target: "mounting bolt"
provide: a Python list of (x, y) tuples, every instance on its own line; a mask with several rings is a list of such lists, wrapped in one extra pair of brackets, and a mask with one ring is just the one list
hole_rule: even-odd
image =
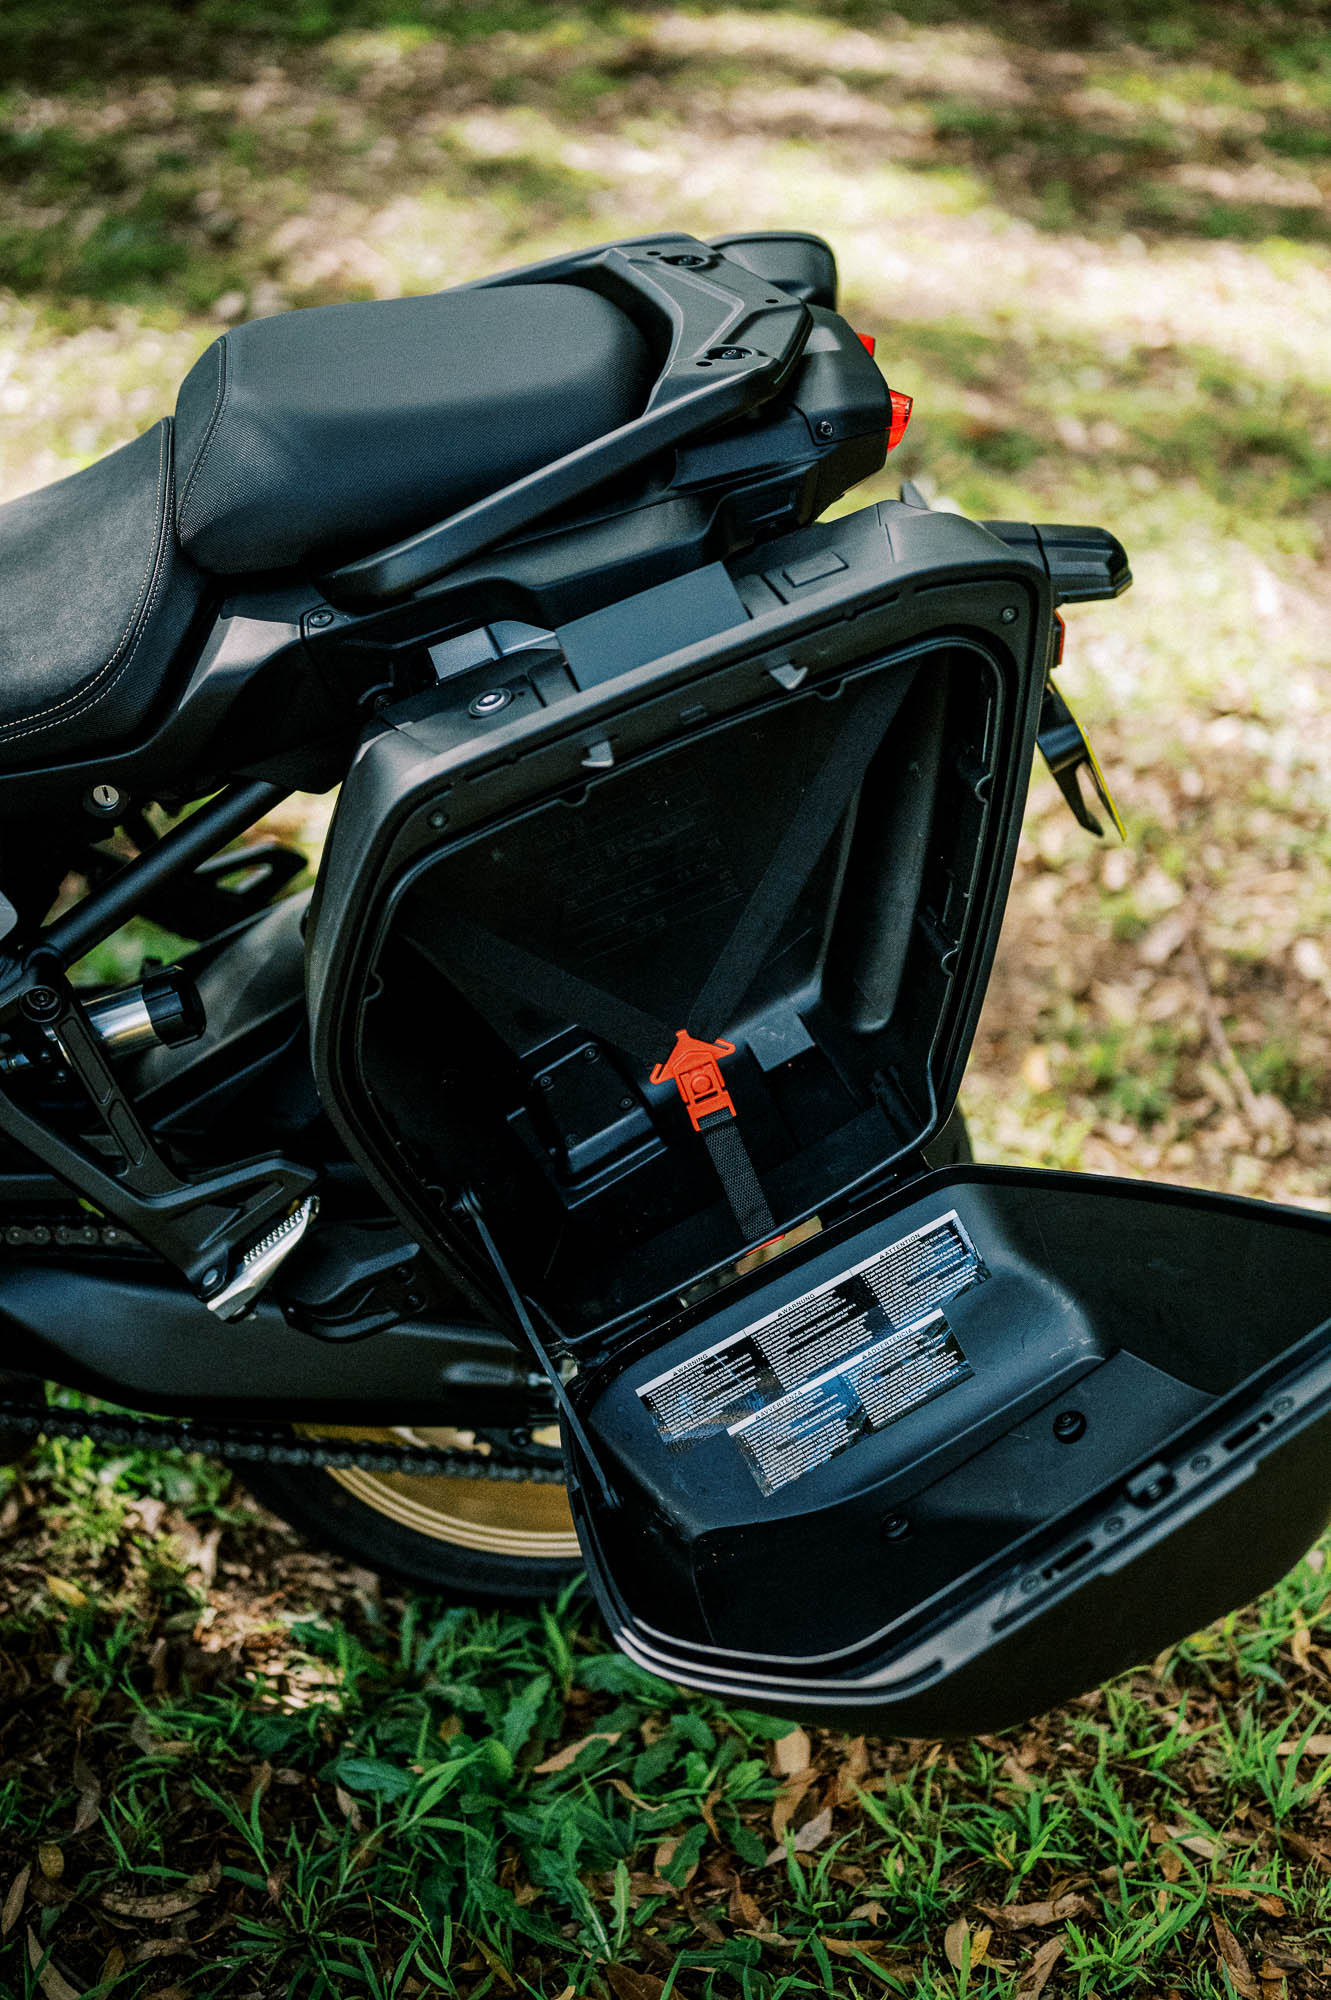
[(511, 703), (514, 697), (510, 689), (504, 688), (496, 688), (480, 693), (469, 705), (469, 713), (474, 716), (481, 717), (497, 713)]
[(437, 808), (428, 815), (428, 824), (432, 829), (439, 830), (445, 827), (448, 822), (447, 813)]
[(835, 434), (835, 425), (830, 419), (822, 419), (815, 426), (817, 437), (827, 440), (833, 438)]
[(626, 1094), (619, 1099), (619, 1109), (628, 1111), (633, 1109), (635, 1100), (632, 1096)]
[(545, 1090), (549, 1090), (553, 1088), (554, 1084), (554, 1078), (552, 1074), (548, 1073), (544, 1073), (539, 1076), (538, 1081), (539, 1087)]
[(584, 1061), (594, 1062), (599, 1060), (599, 1052), (596, 1047), (589, 1045), (582, 1050), (582, 1057)]
[(125, 803), (125, 796), (118, 787), (108, 782), (100, 782), (89, 787), (84, 796), (83, 804), (86, 811), (98, 818), (109, 818), (118, 813)]
[(884, 1517), (880, 1525), (880, 1531), (883, 1538), (891, 1542), (899, 1541), (908, 1537), (912, 1531), (912, 1525), (908, 1516), (904, 1514), (890, 1514)]
[(1203, 1473), (1209, 1470), (1212, 1462), (1209, 1454), (1202, 1452), (1194, 1455), (1190, 1461), (1190, 1469), (1195, 1473)]
[(1077, 1440), (1085, 1433), (1087, 1421), (1083, 1413), (1072, 1408), (1058, 1413), (1053, 1422), (1053, 1434), (1060, 1442), (1069, 1443)]
[(211, 1267), (202, 1274), (201, 1285), (204, 1290), (210, 1290), (217, 1286), (221, 1277), (221, 1271), (215, 1267)]
[(21, 1003), (22, 1011), (32, 1020), (42, 1022), (51, 1020), (60, 1012), (61, 1002), (59, 994), (51, 986), (39, 985), (30, 989), (23, 997)]
[(683, 268), (697, 268), (705, 266), (709, 260), (705, 256), (693, 253), (680, 253), (667, 256), (662, 260), (667, 264)]
[(307, 629), (316, 630), (325, 628), (333, 624), (335, 614), (331, 609), (323, 608), (309, 613), (306, 620)]
[(1017, 607), (1009, 605), (1002, 608), (1000, 615), (1001, 621), (1005, 624), (1010, 624), (1017, 621), (1018, 611)]
[(708, 350), (708, 358), (716, 360), (736, 360), (748, 358), (752, 355), (753, 350), (747, 347), (736, 345), (729, 345)]

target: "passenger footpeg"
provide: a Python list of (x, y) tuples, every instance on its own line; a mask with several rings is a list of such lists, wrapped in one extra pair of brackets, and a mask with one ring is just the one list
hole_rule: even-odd
[(290, 1253), (299, 1244), (318, 1211), (318, 1196), (308, 1195), (278, 1224), (245, 1253), (232, 1279), (206, 1302), (210, 1310), (222, 1319), (232, 1321), (244, 1315)]

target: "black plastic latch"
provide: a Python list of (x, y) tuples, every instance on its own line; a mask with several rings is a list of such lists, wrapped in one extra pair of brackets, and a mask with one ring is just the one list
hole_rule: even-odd
[(1102, 838), (1104, 828), (1083, 799), (1078, 774), (1085, 767), (1096, 795), (1110, 817), (1121, 840), (1126, 838), (1124, 827), (1090, 743), (1072, 711), (1052, 680), (1047, 681), (1043, 696), (1036, 741), (1038, 747), (1074, 818), (1090, 833)]
[(1073, 602), (1102, 601), (1118, 597), (1131, 585), (1132, 577), (1125, 549), (1115, 536), (1100, 527), (1053, 524), (1034, 524), (993, 520), (982, 523), (988, 531), (1011, 545), (1039, 551), (1051, 581), (1055, 606)]
[(1139, 1470), (1127, 1483), (1125, 1490), (1128, 1499), (1136, 1506), (1146, 1508), (1156, 1504), (1173, 1493), (1176, 1483), (1173, 1475), (1162, 1461), (1157, 1460)]

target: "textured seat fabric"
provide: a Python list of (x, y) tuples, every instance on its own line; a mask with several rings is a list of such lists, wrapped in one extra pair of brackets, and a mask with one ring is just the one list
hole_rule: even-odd
[(644, 341), (631, 321), (611, 303), (581, 288), (550, 284), (456, 291), (423, 297), (306, 309), (241, 325), (217, 339), (185, 378), (177, 401), (178, 527), (183, 549), (205, 570), (233, 574), (336, 561), (387, 545), (618, 426), (642, 409), (654, 374)]
[(172, 520), (172, 423), (165, 419), (151, 431), (79, 473), (0, 507), (0, 767), (38, 765), (116, 742), (133, 733), (151, 709), (205, 583), (177, 549)]

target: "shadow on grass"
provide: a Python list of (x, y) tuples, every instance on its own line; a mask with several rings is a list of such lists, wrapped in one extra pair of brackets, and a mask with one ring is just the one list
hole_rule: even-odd
[[(606, 193), (595, 167), (569, 166), (549, 143), (529, 158), (510, 140), (497, 158), (465, 160), (444, 128), (466, 113), (532, 113), (561, 135), (687, 131), (816, 149), (835, 167), (890, 163), (928, 183), (963, 180), (971, 204), (987, 204), (1042, 230), (1325, 243), (1331, 235), (1331, 48), (1323, 6), (1213, 7), (1186, 0), (1018, 5), (984, 17), (955, 0), (906, 0), (890, 14), (864, 0), (781, 6), (758, 0), (630, 15), (615, 5), (545, 6), (522, 0), (316, 0), (286, 8), (265, 0), (143, 0), (130, 9), (16, 0), (0, 13), (0, 284), (59, 298), (196, 310), (263, 275), (258, 247), (214, 195), (218, 177), (248, 186), (256, 210), (282, 215), (321, 191), (364, 202), (431, 187), (511, 208), (516, 238), (545, 222), (595, 236)], [(314, 297), (356, 295), (340, 278)]]

